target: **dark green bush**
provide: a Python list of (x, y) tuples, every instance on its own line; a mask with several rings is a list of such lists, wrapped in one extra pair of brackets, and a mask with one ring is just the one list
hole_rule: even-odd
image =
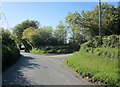
[(95, 53), (96, 55), (112, 58), (118, 58), (119, 57), (118, 54), (119, 38), (120, 36), (116, 35), (113, 35), (109, 36), (104, 36), (102, 39), (102, 44), (101, 48), (99, 45), (99, 41), (100, 37), (98, 36), (96, 36), (96, 37), (92, 39), (87, 42), (85, 42), (85, 43), (81, 45), (81, 50), (83, 50), (90, 53)]
[(103, 47), (109, 47), (113, 48), (118, 47), (119, 41), (119, 36), (117, 35), (110, 35), (112, 36), (104, 37), (103, 38)]
[(108, 48), (102, 47), (100, 48), (94, 48), (94, 52), (92, 53), (96, 53), (94, 54), (105, 57), (114, 58), (114, 59), (118, 58), (118, 48), (110, 48), (106, 47)]
[[(119, 45), (119, 38), (120, 36), (116, 35), (112, 35), (108, 36), (104, 36), (102, 39), (102, 47), (104, 47), (117, 48)], [(87, 42), (86, 42), (83, 44), (81, 46), (82, 49), (85, 49), (89, 47), (95, 48), (99, 47), (99, 41), (100, 37), (98, 36), (95, 37)]]
[(20, 54), (19, 49), (18, 50), (16, 43), (15, 45), (14, 39), (13, 41), (10, 37), (10, 33), (6, 31), (3, 30), (2, 33), (2, 69), (3, 71), (11, 65), (15, 63), (19, 58)]

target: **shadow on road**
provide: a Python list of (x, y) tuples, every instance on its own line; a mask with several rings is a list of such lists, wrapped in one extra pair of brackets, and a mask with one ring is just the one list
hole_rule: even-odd
[(16, 64), (15, 64), (5, 71), (2, 75), (3, 76), (2, 79), (2, 84), (5, 85), (30, 85), (31, 82), (27, 79), (25, 77), (23, 72), (25, 72), (25, 69), (29, 69), (27, 68), (32, 69), (37, 68), (41, 65), (31, 62), (31, 60), (35, 59), (27, 56), (21, 56), (21, 57)]

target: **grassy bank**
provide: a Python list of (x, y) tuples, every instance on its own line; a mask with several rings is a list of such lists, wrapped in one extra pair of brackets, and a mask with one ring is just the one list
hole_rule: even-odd
[(36, 54), (44, 54), (45, 52), (46, 51), (36, 49), (33, 49), (29, 52)]
[(35, 54), (39, 54), (52, 53), (60, 54), (65, 53), (72, 53), (73, 51), (73, 49), (68, 48), (70, 47), (60, 46), (48, 46), (46, 47), (42, 47), (38, 49), (39, 48), (33, 48), (30, 52)]
[(81, 52), (76, 52), (76, 53), (66, 60), (66, 64), (70, 67), (72, 68), (77, 72), (84, 77), (88, 77), (90, 78), (92, 82), (99, 82), (109, 85), (117, 85), (118, 83), (118, 77), (119, 79), (118, 72), (118, 59), (112, 59), (105, 57), (96, 55), (95, 53), (90, 53), (83, 51), (79, 51)]

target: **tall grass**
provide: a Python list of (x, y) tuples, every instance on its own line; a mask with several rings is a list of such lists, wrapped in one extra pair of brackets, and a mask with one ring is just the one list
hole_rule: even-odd
[(71, 67), (77, 72), (83, 76), (83, 77), (86, 76), (92, 79), (93, 82), (99, 81), (105, 84), (110, 85), (117, 85), (118, 83), (118, 59), (112, 60), (112, 59), (101, 56), (99, 56), (93, 53), (88, 53), (84, 51), (79, 51), (81, 52), (76, 52), (76, 53), (66, 60), (66, 64)]

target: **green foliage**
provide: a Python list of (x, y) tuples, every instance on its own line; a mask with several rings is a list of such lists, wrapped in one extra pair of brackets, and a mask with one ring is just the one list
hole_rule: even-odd
[(111, 35), (107, 37), (105, 37), (107, 38), (103, 37), (103, 47), (112, 47), (113, 48), (118, 47), (119, 42), (119, 38), (120, 36), (116, 35)]
[(61, 43), (61, 45), (65, 43), (66, 43), (66, 39), (67, 31), (65, 27), (62, 22), (59, 22), (59, 23), (54, 31), (54, 37), (58, 40), (59, 46)]
[(97, 55), (110, 58), (113, 59), (119, 58), (118, 52), (119, 36), (117, 35), (111, 35), (109, 36), (104, 36), (102, 39), (102, 43), (103, 41), (101, 48), (99, 45), (99, 37), (96, 37), (92, 39), (87, 42), (85, 42), (85, 43), (81, 45), (81, 50), (83, 50), (90, 53), (95, 53)]
[(115, 86), (113, 85), (118, 85), (119, 81), (119, 70), (118, 66), (119, 62), (119, 48), (118, 50), (119, 42), (119, 36), (117, 35), (111, 35), (109, 36), (104, 36), (102, 39), (102, 46), (99, 46), (99, 41), (100, 37), (97, 36), (93, 38), (87, 42), (86, 42), (83, 44), (81, 46), (80, 52), (77, 52), (67, 60), (66, 61), (67, 65), (71, 67), (82, 76), (84, 77), (88, 77), (92, 79), (90, 80), (94, 82), (100, 82), (108, 85)]
[(73, 53), (75, 54), (71, 56), (66, 60), (66, 64), (71, 67), (82, 76), (84, 77), (88, 77), (92, 79), (91, 80), (94, 82), (98, 82), (99, 81), (105, 84), (110, 85), (117, 85), (119, 83), (118, 80), (118, 62), (119, 64), (118, 60), (112, 60), (108, 58), (100, 56), (97, 56), (97, 55), (93, 53), (89, 53), (84, 51), (80, 51), (80, 52)]
[(71, 44), (79, 46), (79, 45), (83, 43), (85, 38), (84, 37), (81, 33), (82, 33), (81, 30), (80, 21), (81, 23), (81, 17), (79, 13), (77, 12), (73, 13), (69, 13), (67, 17), (64, 19), (66, 19), (66, 23), (69, 24), (67, 26), (69, 30), (70, 33), (69, 34), (71, 35), (70, 40), (69, 40)]
[(34, 28), (32, 29), (37, 29), (39, 26), (39, 22), (34, 20), (25, 20), (27, 21), (23, 21), (23, 22), (19, 24), (14, 27), (13, 31), (16, 36), (17, 40), (18, 40), (17, 43), (18, 44), (20, 45), (22, 42), (22, 35), (24, 30), (30, 27)]
[[(72, 29), (72, 33), (74, 33), (75, 30), (80, 30), (81, 33), (85, 36), (86, 36), (87, 39), (91, 39), (93, 37), (97, 35), (99, 35), (99, 19), (98, 21), (99, 12), (98, 14), (99, 10), (97, 5), (93, 10), (89, 11), (82, 11), (82, 14), (81, 14), (77, 12), (72, 13), (68, 13), (68, 16), (64, 19), (66, 19), (66, 23), (68, 24), (68, 28), (71, 28)], [(120, 19), (119, 15), (119, 12), (120, 8), (118, 7), (117, 7), (110, 5), (106, 4), (108, 3), (103, 3), (101, 7), (102, 7), (102, 33), (103, 37), (105, 35), (110, 35), (114, 34), (119, 35), (120, 33), (119, 26), (118, 28)]]
[[(66, 23), (66, 26), (61, 22), (57, 25), (55, 29), (54, 29), (50, 26), (46, 26), (39, 28), (39, 22), (34, 20), (27, 20), (15, 26), (13, 30), (14, 34), (12, 36), (19, 47), (21, 47), (21, 43), (24, 42), (25, 47), (30, 47), (25, 49), (29, 52), (30, 49), (33, 48), (38, 48), (48, 46), (66, 46), (68, 43), (72, 50), (74, 51), (72, 52), (77, 51), (81, 48), (85, 48), (85, 50), (90, 52), (93, 53), (94, 49), (92, 48), (96, 48), (101, 46), (99, 45), (100, 41), (100, 37), (96, 35), (99, 35), (99, 29), (98, 10), (98, 6), (96, 6), (93, 10), (89, 11), (82, 11), (81, 15), (79, 12), (69, 13), (68, 14), (65, 19)], [(119, 13), (120, 8), (110, 5), (106, 4), (108, 3), (103, 3), (102, 6), (102, 35), (104, 36), (102, 39), (102, 47), (110, 47), (114, 48), (118, 46), (118, 35), (120, 34), (118, 25), (120, 20)], [(86, 40), (90, 40), (83, 45), (81, 46), (82, 42), (83, 44)], [(104, 35), (112, 35), (108, 37), (107, 37)], [(58, 53), (60, 51), (59, 49)], [(113, 53), (112, 55), (114, 55)], [(116, 35), (113, 35), (114, 34)], [(94, 37), (96, 38), (93, 38)], [(24, 40), (26, 41), (23, 41)]]
[(14, 39), (13, 41), (10, 37), (11, 33), (10, 32), (6, 30), (2, 30), (0, 34), (2, 35), (2, 69), (4, 70), (9, 67), (9, 66), (13, 64), (19, 59), (20, 53), (14, 41)]
[(46, 26), (43, 27), (39, 29), (35, 29), (31, 28), (31, 27), (26, 29), (25, 31), (24, 29), (23, 36), (22, 38), (26, 40), (32, 47), (38, 48), (42, 46), (46, 46), (51, 45), (52, 37), (52, 31), (51, 27), (44, 27)]
[(76, 27), (77, 29), (80, 25), (81, 15), (77, 12), (73, 12), (75, 13), (68, 13), (68, 16), (65, 18), (67, 23), (69, 24), (68, 27), (72, 29), (72, 31), (76, 30)]
[(69, 46), (50, 46), (48, 47), (49, 49), (50, 50), (46, 49), (47, 54), (48, 53), (69, 53), (73, 52), (73, 48), (72, 50)]
[(34, 48), (29, 52), (36, 54), (44, 54), (45, 52), (45, 51)]
[[(56, 54), (63, 53), (72, 53), (73, 52), (73, 48), (72, 50), (69, 46), (45, 46), (47, 47), (34, 48), (32, 49), (31, 53), (40, 54), (42, 52), (42, 54), (47, 53), (58, 53)], [(39, 52), (40, 50), (40, 53)]]
[(95, 54), (98, 55), (105, 57), (107, 57), (113, 59), (119, 58), (118, 52), (118, 48), (105, 48), (101, 47), (103, 48), (95, 48), (94, 51)]
[(79, 48), (78, 44), (76, 47), (76, 44), (73, 48), (72, 46), (74, 45), (73, 43), (71, 47), (71, 44), (67, 44), (66, 41), (66, 34), (65, 25), (64, 27), (62, 23), (60, 23), (54, 31), (53, 31), (52, 27), (46, 26), (42, 27), (38, 29), (34, 29), (31, 27), (28, 28), (24, 30), (22, 39), (23, 39), (22, 43), (24, 44), (26, 50), (29, 50), (27, 51), (28, 53), (31, 48), (29, 47), (36, 48), (37, 48), (41, 50), (42, 49), (46, 51), (47, 52), (52, 53), (56, 52), (54, 53), (63, 53), (72, 52), (76, 50), (76, 48), (79, 49)]
[(112, 86), (116, 86), (114, 85), (118, 86), (119, 82), (118, 84), (119, 75), (115, 73), (105, 72), (101, 72), (103, 73), (98, 73), (92, 77), (93, 81), (100, 81), (104, 83), (104, 84), (108, 84)]
[[(25, 39), (27, 43), (26, 44), (28, 44), (32, 46), (30, 47), (34, 47), (32, 40), (33, 38), (36, 34), (38, 30), (37, 29), (35, 30), (34, 28), (30, 27), (26, 29), (25, 29), (23, 33), (22, 38), (24, 41), (25, 42)], [(24, 44), (26, 43), (22, 43)]]
[[(104, 36), (102, 39), (102, 47), (107, 47), (114, 48), (119, 46), (119, 38), (120, 36), (118, 35), (112, 35), (108, 36)], [(98, 36), (95, 37), (91, 39), (87, 42), (81, 45), (82, 48), (89, 47), (94, 47), (92, 48), (101, 47), (99, 45), (99, 41), (100, 37)]]

